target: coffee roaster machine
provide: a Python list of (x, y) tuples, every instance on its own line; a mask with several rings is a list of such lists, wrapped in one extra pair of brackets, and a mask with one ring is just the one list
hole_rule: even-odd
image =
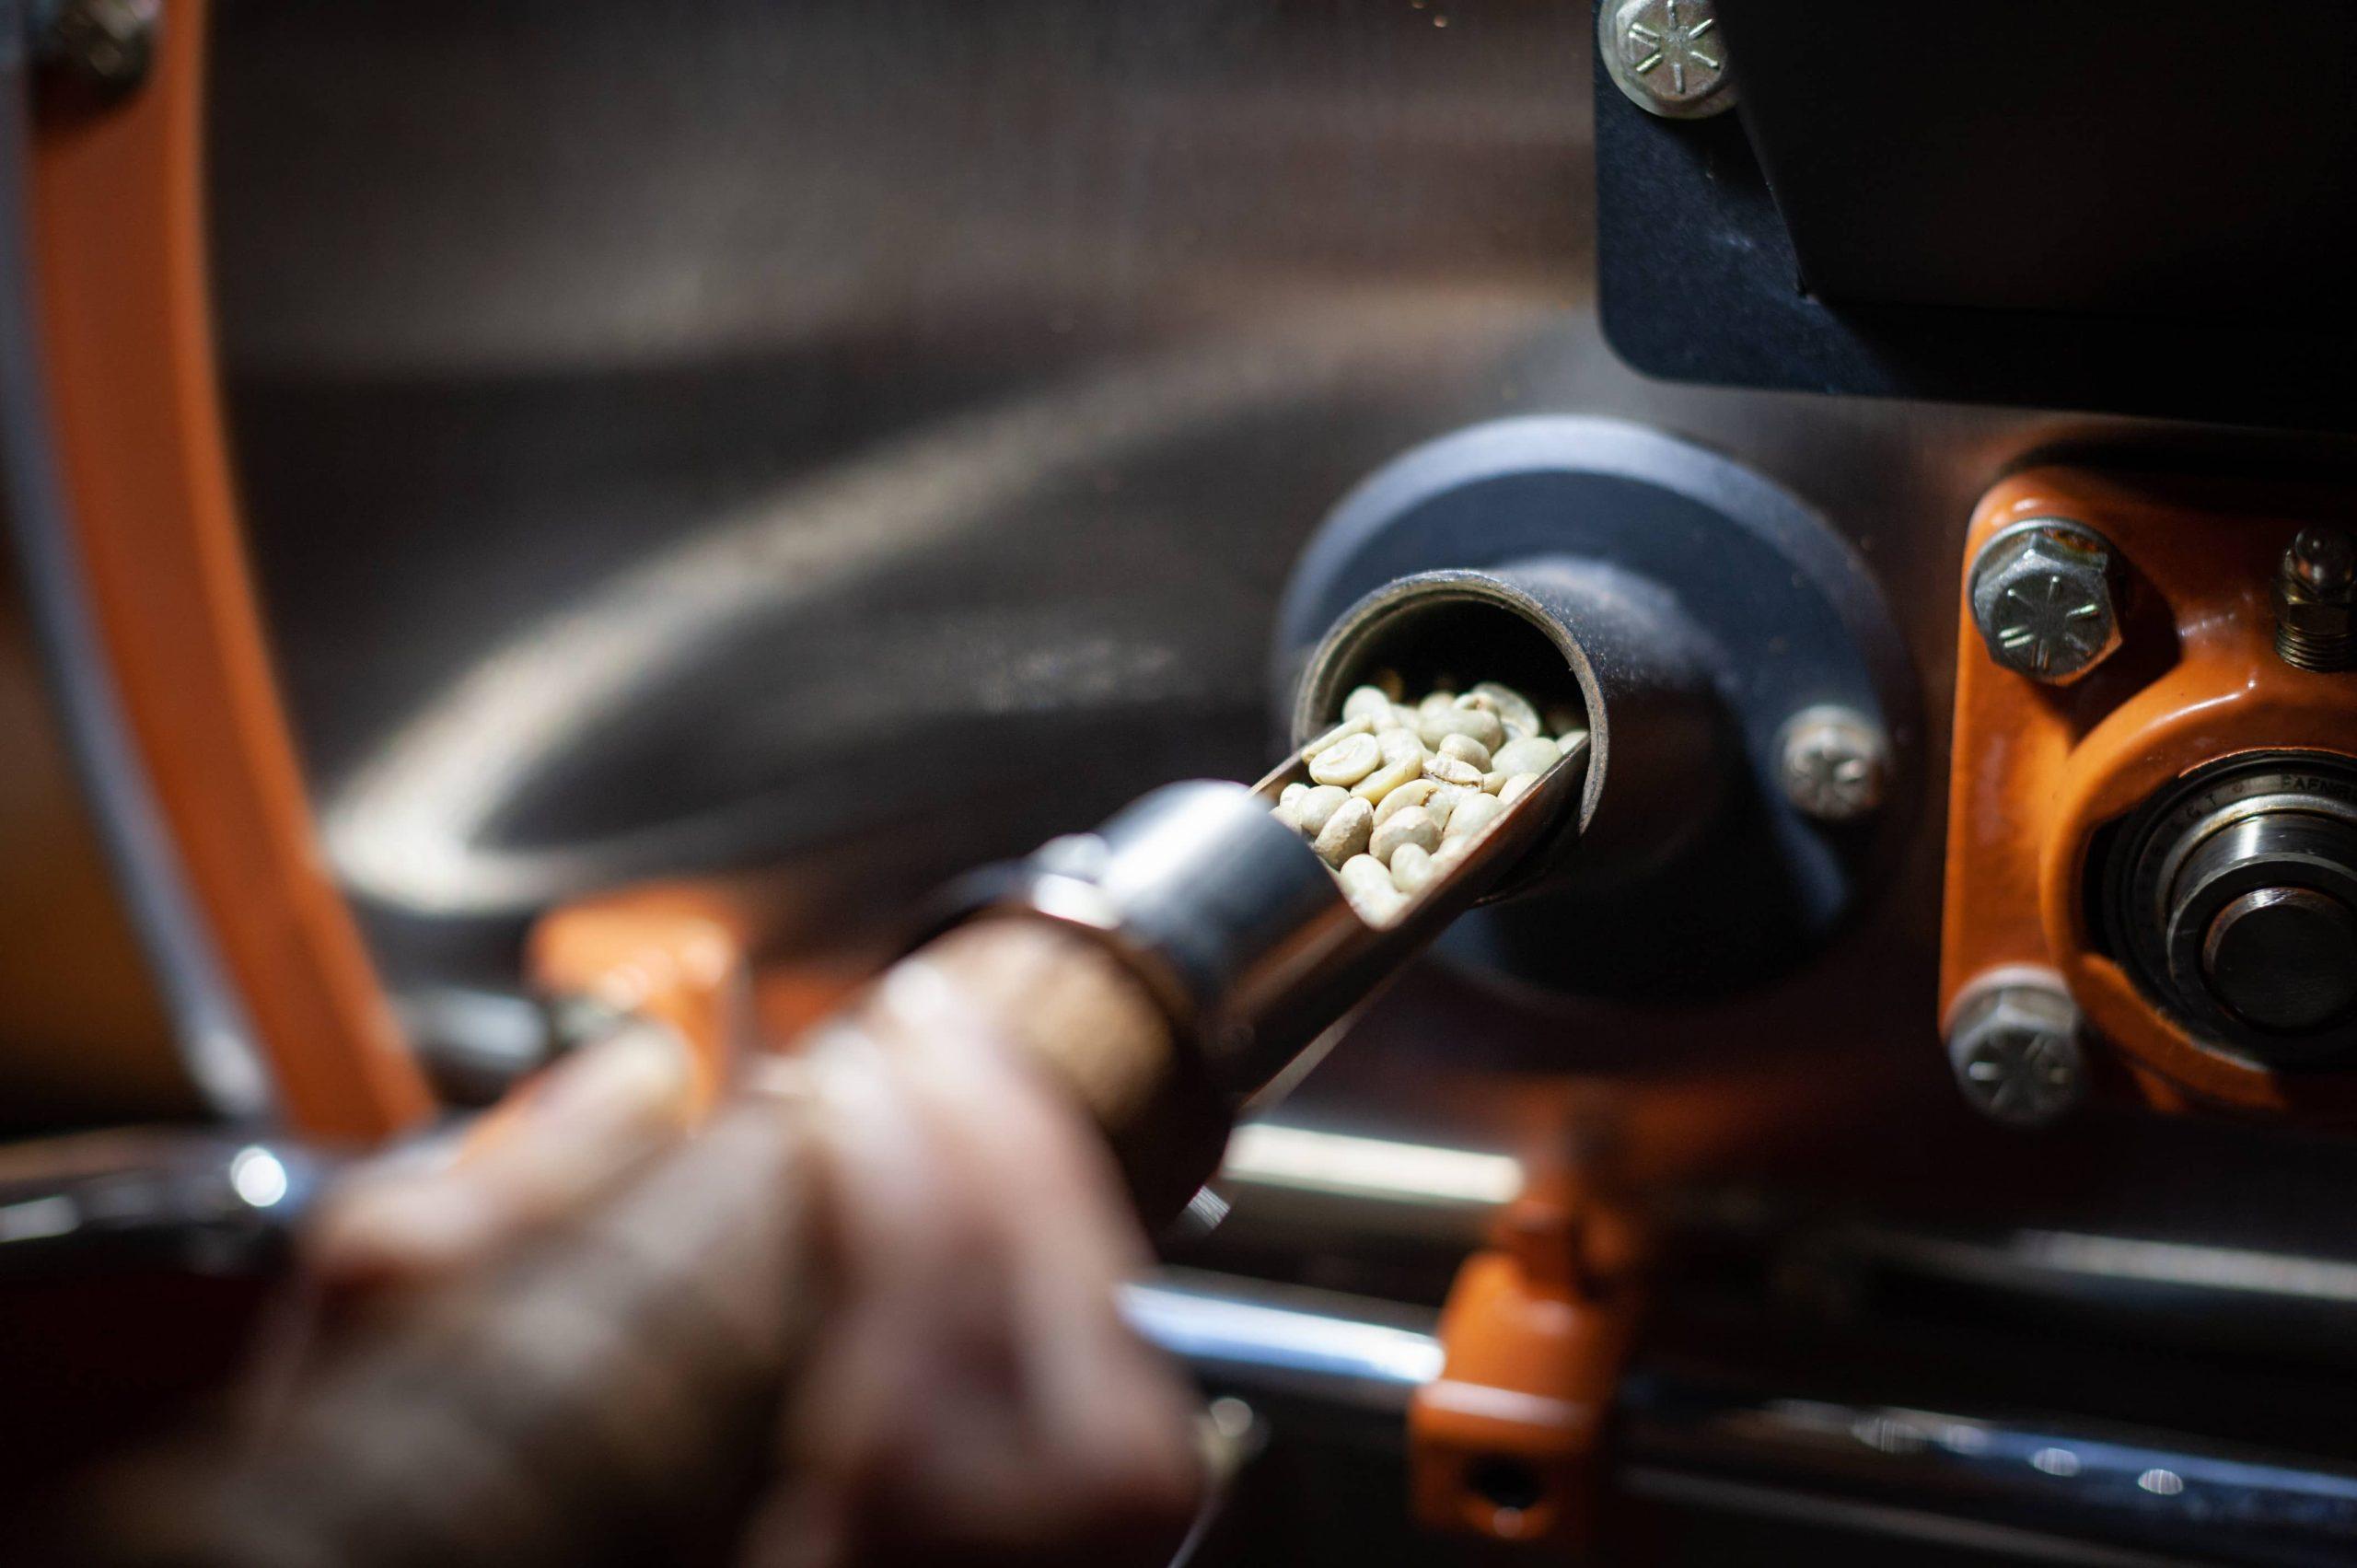
[[(1086, 826), (1172, 777), (1256, 778), (1376, 662), (1478, 679), (1485, 658), (1570, 678), (1594, 736), (1563, 854), (1446, 933), (1249, 1121), (1129, 1305), (1138, 1326), (1194, 1363), (1243, 1461), (1196, 1551), (1202, 1562), (1509, 1560), (2338, 1562), (2357, 1552), (2356, 1266), (2340, 1201), (2357, 1177), (2357, 457), (2343, 265), (2357, 220), (2357, 139), (2326, 91), (2357, 59), (2329, 27), (2262, 46), (2231, 10), (2019, 1), (1893, 13), (1860, 0), (1267, 5), (1264, 0), (398, 6), (66, 3), (11, 17), (4, 437), (13, 540), (3, 611), (13, 802), (0, 817), (0, 1059), (19, 1146), (0, 1163), (0, 1271), (52, 1318), (134, 1276), (177, 1324), (170, 1356), (49, 1345), (18, 1384), (98, 1434), (143, 1418), (226, 1346), (322, 1163), (485, 1104), (620, 1008), (790, 1032), (889, 953), (945, 879)], [(725, 993), (599, 994), (587, 951), (685, 908), (744, 946)]]

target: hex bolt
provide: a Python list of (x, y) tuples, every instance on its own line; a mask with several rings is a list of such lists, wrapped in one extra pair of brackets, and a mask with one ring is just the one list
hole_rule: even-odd
[(2277, 622), (2275, 647), (2284, 662), (2300, 669), (2330, 673), (2357, 668), (2357, 540), (2338, 528), (2312, 528), (2300, 531), (2282, 558), (2272, 593)]
[(1668, 119), (1698, 119), (1720, 113), (1735, 105), (1736, 93), (1713, 0), (1608, 0), (1598, 11), (1598, 48), (1608, 76), (1625, 97), (1651, 114)]
[(2116, 598), (2117, 556), (2107, 539), (2086, 526), (2066, 518), (2045, 517), (2007, 526), (1980, 548), (1969, 572), (1969, 601), (1975, 622), (1992, 660), (2004, 668), (2047, 684), (2065, 684), (2087, 673), (2119, 648), (2121, 638)]
[(1848, 824), (1872, 814), (1883, 805), (1888, 785), (1889, 749), (1881, 728), (1852, 708), (1829, 704), (1807, 708), (1786, 722), (1780, 738), (1780, 779), (1789, 803), (1804, 816), (1827, 824)]
[(1966, 1099), (1985, 1115), (2004, 1124), (2024, 1129), (2049, 1126), (2075, 1106), (2084, 1096), (2085, 1074), (2077, 1006), (2058, 981), (2036, 971), (2011, 971), (1968, 986), (1953, 1012), (1947, 1040), (1951, 1066)]

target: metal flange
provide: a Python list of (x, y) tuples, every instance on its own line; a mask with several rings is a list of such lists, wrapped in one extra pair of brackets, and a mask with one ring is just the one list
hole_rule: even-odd
[[(1737, 990), (1800, 961), (1849, 919), (1894, 847), (1918, 792), (1919, 704), (1906, 652), (1870, 573), (1829, 526), (1796, 498), (1728, 459), (1643, 427), (1599, 419), (1541, 416), (1476, 426), (1411, 451), (1372, 476), (1337, 507), (1306, 549), (1281, 606), (1272, 672), (1276, 712), (1290, 727), (1306, 661), (1327, 630), (1367, 594), (1411, 574), (1459, 569), (1563, 585), (1562, 613), (1588, 651), (1596, 679), (1584, 682), (1599, 743), (1591, 765), (1592, 820), (1573, 859), (1543, 892), (1463, 918), (1438, 949), (1466, 969), (1514, 986), (1583, 996), (1683, 997)], [(1879, 808), (1844, 822), (1806, 811), (1785, 778), (1790, 723), (1830, 704), (1888, 737), (1887, 779)], [(1649, 733), (1697, 724), (1687, 696), (1700, 691), (1709, 734), (1672, 749), (1684, 760), (1676, 777), (1634, 768)], [(1481, 648), (1453, 650), (1464, 679), (1480, 679)], [(1674, 681), (1640, 678), (1665, 657), (1696, 677)]]

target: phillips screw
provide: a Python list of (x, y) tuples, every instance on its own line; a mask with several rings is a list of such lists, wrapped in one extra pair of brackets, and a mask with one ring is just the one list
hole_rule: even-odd
[(1735, 88), (1712, 0), (1608, 0), (1598, 12), (1598, 47), (1608, 76), (1626, 98), (1654, 115), (1673, 119), (1697, 119), (1719, 113), (1735, 105)]

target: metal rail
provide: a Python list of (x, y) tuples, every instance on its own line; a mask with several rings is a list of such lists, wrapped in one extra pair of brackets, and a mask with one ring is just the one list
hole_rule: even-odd
[[(1616, 1482), (1626, 1493), (1657, 1501), (1884, 1537), (2002, 1551), (2038, 1561), (2107, 1565), (2228, 1562), (2318, 1568), (2357, 1557), (2357, 1466), (2229, 1448), (2193, 1436), (2107, 1428), (2065, 1417), (2018, 1419), (1829, 1400), (1747, 1387), (1732, 1377), (1640, 1366), (1623, 1385), (1613, 1446)], [(1213, 1387), (1238, 1393), (1316, 1399), (1376, 1421), (1396, 1422), (1418, 1386), (1439, 1372), (1444, 1356), (1434, 1317), (1349, 1296), (1283, 1289), (1228, 1276), (1178, 1274), (1131, 1290), (1124, 1307), (1140, 1332), (1191, 1363)]]

